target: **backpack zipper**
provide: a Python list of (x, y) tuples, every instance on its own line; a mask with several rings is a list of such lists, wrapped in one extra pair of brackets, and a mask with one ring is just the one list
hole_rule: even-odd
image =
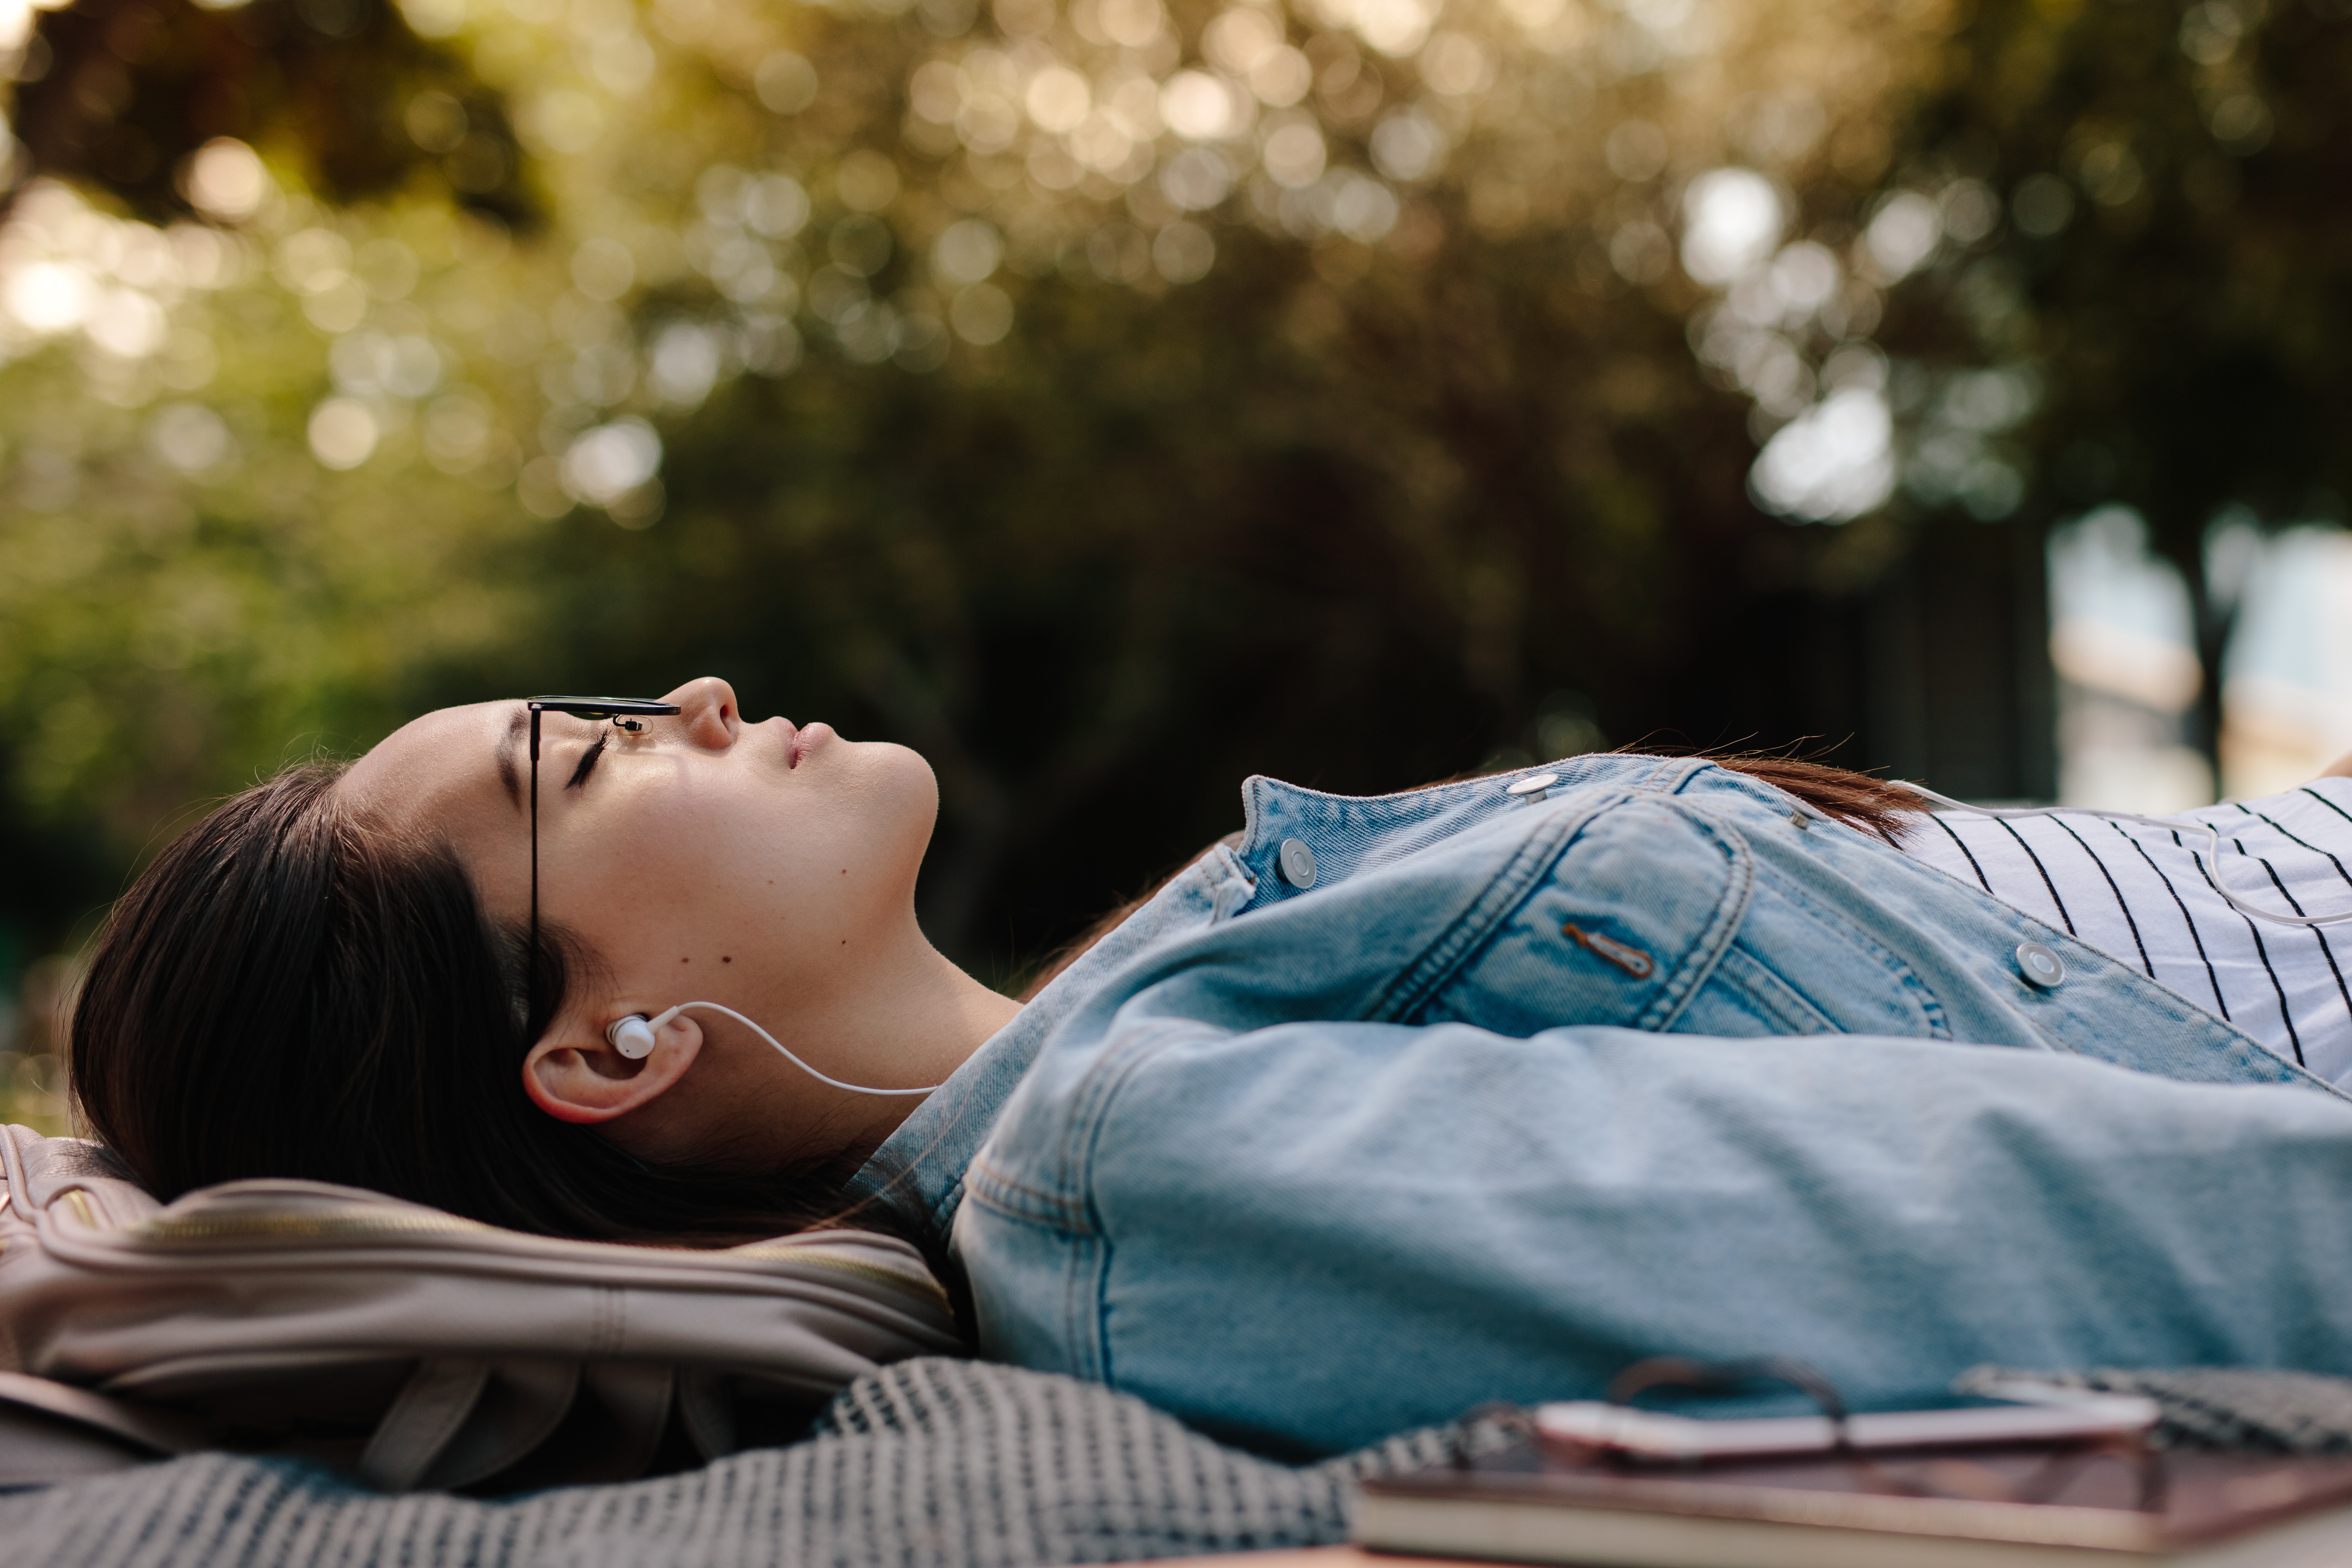
[(148, 1220), (137, 1231), (138, 1239), (167, 1243), (226, 1239), (289, 1238), (330, 1238), (413, 1234), (454, 1234), (488, 1231), (496, 1228), (454, 1215), (258, 1215), (236, 1216), (161, 1216)]
[(934, 1281), (861, 1261), (813, 1252), (805, 1247), (787, 1247), (754, 1243), (750, 1247), (728, 1250), (731, 1255), (753, 1259), (800, 1262), (893, 1288), (945, 1310), (950, 1307), (945, 1291)]

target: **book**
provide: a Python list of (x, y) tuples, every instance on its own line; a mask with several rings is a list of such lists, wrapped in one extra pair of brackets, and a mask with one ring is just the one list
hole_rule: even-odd
[(1693, 1452), (1688, 1438), (1646, 1454), (1559, 1435), (1580, 1428), (1554, 1407), (1528, 1442), (1446, 1467), (1363, 1481), (1353, 1530), (1358, 1544), (1378, 1552), (1609, 1568), (2298, 1568), (2352, 1566), (2352, 1458), (2137, 1449), (2116, 1435), (2132, 1423), (2110, 1410), (2077, 1436), (2001, 1436), (2000, 1421), (1979, 1420), (1985, 1436), (1914, 1442), (1901, 1421), (1849, 1432), (1850, 1448), (1827, 1449), (1828, 1422), (1809, 1418), (1818, 1440), (1802, 1449), (1777, 1437), (1753, 1452), (1763, 1422), (1687, 1424), (1749, 1428), (1726, 1436), (1730, 1454)]
[[(2162, 1414), (2155, 1401), (2137, 1396), (2082, 1394), (2042, 1384), (2005, 1384), (2017, 1396), (1937, 1409), (1861, 1414), (1847, 1418), (1842, 1436), (1849, 1447), (1867, 1450), (1968, 1447), (2003, 1444), (2137, 1437), (2155, 1427)], [(1726, 1458), (1832, 1451), (1841, 1434), (1828, 1416), (1698, 1419), (1590, 1401), (1549, 1403), (1537, 1406), (1533, 1423), (1538, 1439), (1552, 1448), (1613, 1450), (1632, 1458), (1657, 1459)]]

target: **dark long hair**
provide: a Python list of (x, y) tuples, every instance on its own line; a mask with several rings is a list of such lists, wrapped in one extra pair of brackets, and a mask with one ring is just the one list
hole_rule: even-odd
[(300, 764), (222, 805), (167, 848), (116, 905), (98, 945), (71, 1023), (70, 1077), (89, 1127), (159, 1198), (241, 1177), (299, 1177), (372, 1188), (511, 1229), (619, 1240), (748, 1239), (843, 1222), (897, 1230), (887, 1211), (851, 1214), (836, 1185), (805, 1173), (747, 1173), (698, 1166), (647, 1167), (594, 1130), (550, 1118), (530, 1102), (520, 1079), (527, 1052), (592, 958), (559, 927), (545, 927), (534, 973), (524, 973), (524, 942), (488, 920), (456, 853), (445, 841), (359, 818), (335, 787), (341, 763)]

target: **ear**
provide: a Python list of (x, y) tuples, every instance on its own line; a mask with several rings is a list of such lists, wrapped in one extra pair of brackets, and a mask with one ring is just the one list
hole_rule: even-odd
[(625, 1058), (585, 1021), (562, 1024), (534, 1045), (522, 1067), (525, 1092), (542, 1111), (562, 1121), (589, 1124), (612, 1121), (648, 1104), (677, 1084), (697, 1058), (704, 1037), (698, 1024), (682, 1013), (657, 1030), (653, 1050), (640, 1061)]

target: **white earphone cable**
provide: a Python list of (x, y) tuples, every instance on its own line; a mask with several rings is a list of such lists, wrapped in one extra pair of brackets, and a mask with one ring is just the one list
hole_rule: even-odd
[(656, 1032), (688, 1008), (702, 1008), (720, 1013), (751, 1028), (777, 1051), (810, 1076), (829, 1086), (847, 1091), (879, 1096), (906, 1096), (928, 1094), (941, 1087), (938, 1085), (901, 1089), (883, 1089), (850, 1084), (835, 1079), (812, 1067), (785, 1047), (755, 1021), (725, 1005), (707, 1001), (696, 1001), (676, 1005), (649, 1021), (649, 1028)]
[[(2171, 830), (2188, 829), (2206, 835), (2210, 875), (2215, 892), (2242, 914), (2279, 925), (2306, 929), (2352, 922), (2352, 910), (2325, 915), (2284, 915), (2244, 900), (2223, 885), (2219, 826), (2187, 817), (2159, 817), (2074, 806), (2046, 806), (2000, 808), (1979, 806), (1950, 798), (1923, 785), (1906, 781), (1890, 781), (1891, 784), (1948, 809), (1988, 818), (2033, 817), (2069, 815), (2088, 816), (2114, 822), (2135, 823)], [(2199, 850), (2184, 844), (2193, 860)]]

